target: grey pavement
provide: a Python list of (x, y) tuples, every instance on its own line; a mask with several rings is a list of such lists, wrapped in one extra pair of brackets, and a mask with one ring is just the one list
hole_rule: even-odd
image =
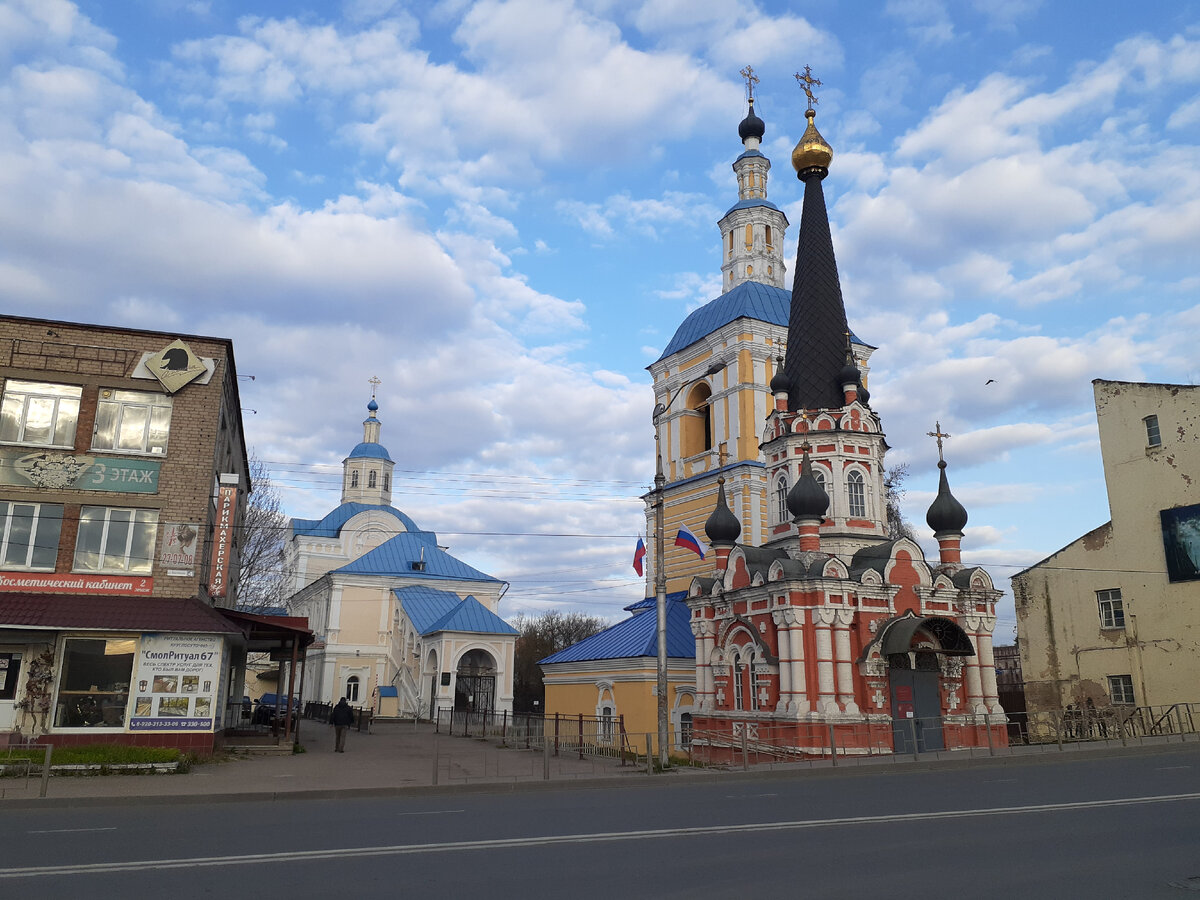
[(608, 786), (723, 777), (772, 777), (783, 772), (831, 776), (886, 770), (903, 771), (1051, 762), (1101, 756), (1122, 756), (1183, 750), (1200, 751), (1200, 734), (1125, 747), (1118, 741), (1039, 746), (1005, 749), (992, 758), (985, 748), (968, 754), (962, 751), (922, 754), (918, 761), (909, 755), (891, 755), (842, 761), (836, 766), (829, 760), (751, 766), (749, 772), (684, 767), (652, 779), (644, 769), (609, 758), (579, 758), (577, 752), (545, 755), (540, 749), (504, 748), (491, 741), (436, 733), (429, 723), (374, 722), (371, 733), (349, 731), (345, 754), (333, 753), (333, 728), (313, 720), (302, 720), (300, 737), (305, 753), (257, 755), (232, 752), (196, 765), (184, 774), (75, 776), (57, 774), (50, 779), (46, 799), (39, 798), (39, 777), (0, 778), (0, 811), (34, 806), (91, 805), (113, 803), (168, 803), (185, 799), (224, 802), (241, 800), (362, 796), (466, 790), (496, 791), (572, 785)]

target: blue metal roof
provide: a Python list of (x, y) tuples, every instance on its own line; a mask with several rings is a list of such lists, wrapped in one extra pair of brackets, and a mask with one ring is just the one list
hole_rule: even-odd
[[(476, 580), (494, 582), (499, 580), (472, 567), (438, 548), (436, 535), (432, 532), (416, 531), (398, 534), (344, 566), (333, 571), (343, 574), (402, 575), (424, 578)], [(413, 563), (424, 561), (424, 569), (413, 569)]]
[[(543, 664), (646, 657), (657, 657), (657, 617), (654, 612), (655, 598), (648, 598), (629, 608), (645, 608), (627, 619), (539, 661)], [(695, 640), (690, 628), (690, 611), (685, 602), (686, 591), (667, 594), (667, 658), (695, 659)]]
[[(739, 318), (748, 318), (771, 323), (785, 328), (789, 325), (791, 291), (752, 280), (740, 284), (691, 313), (681, 324), (659, 358), (663, 359), (685, 348)], [(851, 341), (866, 346), (852, 331)]]
[(744, 158), (757, 157), (766, 158), (764, 154), (757, 150), (747, 150), (737, 157), (739, 160)]
[(394, 591), (405, 613), (417, 631), (423, 635), (447, 631), (493, 634), (518, 634), (515, 629), (485, 607), (472, 596), (461, 598), (456, 593), (422, 586), (411, 586)]
[(361, 442), (352, 449), (347, 458), (375, 458), (392, 461), (387, 449), (381, 444), (374, 442)]
[(735, 211), (746, 209), (763, 207), (777, 211), (779, 211), (777, 206), (764, 198), (752, 198), (748, 199), (740, 200), (728, 209), (724, 215), (726, 216)]
[(341, 504), (320, 520), (291, 519), (293, 536), (303, 535), (321, 537), (336, 537), (349, 519), (361, 512), (372, 510), (377, 510), (391, 514), (399, 520), (407, 531), (419, 532), (419, 528), (413, 520), (401, 511), (391, 506), (350, 502)]

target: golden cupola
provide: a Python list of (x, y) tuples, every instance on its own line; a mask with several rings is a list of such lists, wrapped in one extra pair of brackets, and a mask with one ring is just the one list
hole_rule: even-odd
[(792, 153), (792, 163), (801, 181), (814, 174), (818, 174), (823, 178), (828, 172), (828, 168), (833, 156), (833, 149), (821, 135), (814, 124), (815, 110), (811, 107), (806, 110), (807, 127)]

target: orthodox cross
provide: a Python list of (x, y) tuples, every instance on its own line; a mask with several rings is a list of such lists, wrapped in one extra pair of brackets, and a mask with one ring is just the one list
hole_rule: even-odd
[(822, 82), (818, 79), (812, 77), (810, 65), (804, 66), (804, 73), (795, 72), (795, 78), (808, 98), (808, 108), (811, 110), (818, 101), (812, 90), (813, 86), (822, 86)]
[(939, 462), (944, 461), (943, 454), (943, 440), (952, 436), (947, 433), (942, 433), (940, 429), (940, 422), (935, 422), (935, 432), (927, 432), (927, 435), (936, 439), (939, 453)]
[(376, 395), (376, 390), (378, 386), (382, 383), (380, 379), (376, 376), (372, 376), (368, 381), (372, 386), (372, 399), (375, 399)]
[(747, 93), (748, 101), (753, 102), (754, 85), (759, 82), (759, 78), (755, 75), (752, 67), (748, 65), (739, 73), (746, 81)]

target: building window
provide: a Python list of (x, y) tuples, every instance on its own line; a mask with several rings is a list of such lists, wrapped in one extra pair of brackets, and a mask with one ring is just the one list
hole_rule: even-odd
[(352, 675), (347, 678), (345, 695), (348, 702), (357, 702), (359, 698), (359, 692), (360, 680), (357, 675)]
[(787, 505), (788, 485), (785, 478), (780, 478), (777, 484), (775, 493), (777, 508), (776, 510), (779, 523), (786, 523), (789, 519), (789, 511)]
[(766, 247), (768, 251), (773, 251), (773, 242), (772, 227), (768, 225), (765, 228), (765, 237)]
[(848, 474), (847, 481), (847, 494), (849, 506), (848, 514), (850, 517), (865, 518), (866, 514), (864, 480), (861, 472), (853, 471)]
[(605, 706), (601, 708), (600, 721), (600, 740), (604, 743), (612, 743), (614, 734), (613, 723), (613, 708), (609, 706)]
[(382, 481), (383, 481), (382, 487), (384, 491), (390, 491), (390, 474), (384, 472)]
[(745, 227), (744, 243), (746, 252), (750, 252), (752, 250), (753, 242), (753, 226), (748, 224)]
[(743, 668), (740, 658), (734, 661), (733, 668), (734, 708), (738, 710), (744, 709), (744, 692), (742, 676)]
[(755, 671), (755, 653), (752, 651), (749, 656), (747, 666), (747, 685), (750, 695), (750, 706), (751, 710), (759, 710), (759, 698), (757, 690)]
[(5, 382), (0, 419), (0, 441), (73, 448), (82, 390), (79, 386), (21, 381), (10, 379)]
[[(729, 259), (733, 259), (734, 247), (734, 235), (732, 229), (728, 234), (728, 240), (727, 255)], [(733, 274), (731, 271), (730, 275), (731, 279)]]
[(350, 479), (350, 488), (357, 488), (359, 484), (359, 473), (356, 471), (352, 471)]
[(151, 573), (158, 517), (158, 510), (86, 507), (81, 508), (74, 560), (74, 571), (146, 574)]
[(680, 744), (683, 749), (690, 749), (692, 743), (693, 731), (693, 718), (692, 713), (682, 713), (680, 717)]
[(1144, 420), (1147, 436), (1147, 445), (1150, 447), (1156, 447), (1161, 446), (1161, 437), (1160, 428), (1157, 415), (1151, 415), (1144, 418)]
[(61, 675), (54, 719), (56, 727), (104, 728), (121, 729), (124, 725), (136, 645), (135, 639), (82, 639), (72, 638), (65, 641)]
[(0, 558), (5, 569), (24, 569), (53, 571), (55, 567), (63, 512), (63, 505), (26, 503), (0, 501)]
[(368, 475), (368, 488), (375, 488), (377, 480), (377, 473), (375, 470), (371, 470)]
[(1107, 676), (1110, 697), (1113, 704), (1134, 705), (1135, 701), (1133, 687), (1132, 676), (1128, 674), (1112, 675)]
[(165, 455), (172, 409), (172, 399), (169, 395), (124, 390), (102, 389), (99, 398), (92, 445), (93, 449), (110, 450)]
[(1122, 594), (1119, 588), (1096, 591), (1099, 608), (1100, 619), (1102, 628), (1125, 628)]

